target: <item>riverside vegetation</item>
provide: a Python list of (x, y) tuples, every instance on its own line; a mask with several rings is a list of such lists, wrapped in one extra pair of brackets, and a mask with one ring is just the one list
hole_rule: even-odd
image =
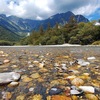
[(96, 26), (95, 23), (96, 22), (90, 22), (86, 23), (82, 22), (78, 23), (72, 18), (70, 18), (69, 22), (62, 26), (60, 24), (56, 23), (55, 27), (51, 28), (50, 25), (50, 23), (48, 23), (48, 26), (46, 30), (44, 30), (42, 24), (40, 27), (38, 31), (32, 31), (31, 35), (22, 39), (20, 42), (21, 45), (30, 45), (28, 44), (35, 45), (40, 45), (38, 44), (45, 45), (51, 45), (62, 44), (67, 43), (74, 44), (89, 45), (91, 44), (96, 45), (100, 45), (100, 25)]

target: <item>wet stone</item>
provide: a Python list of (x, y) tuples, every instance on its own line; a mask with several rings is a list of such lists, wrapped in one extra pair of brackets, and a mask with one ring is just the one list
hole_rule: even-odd
[(45, 87), (41, 84), (40, 83), (37, 85), (36, 86), (34, 89), (34, 94), (38, 94), (42, 95), (43, 99), (44, 100), (46, 100), (46, 87)]
[(0, 61), (0, 65), (3, 65), (3, 63), (4, 62)]
[(16, 81), (20, 79), (20, 74), (19, 74), (15, 72), (8, 72), (4, 73), (0, 73), (0, 84), (5, 84), (11, 82)]
[(62, 89), (54, 87), (52, 87), (49, 91), (49, 95), (56, 95), (62, 93), (64, 91)]

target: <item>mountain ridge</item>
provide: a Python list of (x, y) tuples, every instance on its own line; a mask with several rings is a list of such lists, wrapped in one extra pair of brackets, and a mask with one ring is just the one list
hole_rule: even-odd
[(1, 40), (8, 41), (15, 42), (19, 40), (20, 40), (21, 37), (15, 33), (14, 33), (10, 30), (5, 28), (5, 27), (0, 26), (0, 42)]
[(45, 30), (47, 28), (47, 24), (50, 23), (51, 27), (54, 27), (56, 23), (62, 24), (67, 23), (71, 16), (74, 16), (78, 23), (81, 22), (89, 22), (89, 20), (83, 16), (81, 15), (76, 15), (74, 14), (70, 11), (69, 11), (65, 13), (59, 13), (52, 16), (48, 18), (43, 20), (39, 20), (25, 19), (14, 16), (7, 16), (3, 14), (0, 15), (0, 26), (4, 27), (14, 32), (15, 33), (24, 33), (31, 32), (33, 30), (38, 30), (40, 26), (41, 24)]

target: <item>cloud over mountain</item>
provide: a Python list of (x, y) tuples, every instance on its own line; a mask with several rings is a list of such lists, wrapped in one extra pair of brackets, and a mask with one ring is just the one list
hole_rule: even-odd
[(13, 15), (24, 18), (39, 19), (45, 19), (52, 15), (57, 14), (55, 13), (60, 13), (70, 11), (74, 12), (76, 14), (81, 14), (85, 16), (89, 16), (95, 12), (96, 10), (100, 8), (100, 0), (0, 0), (0, 14), (7, 14), (9, 17), (9, 15)]

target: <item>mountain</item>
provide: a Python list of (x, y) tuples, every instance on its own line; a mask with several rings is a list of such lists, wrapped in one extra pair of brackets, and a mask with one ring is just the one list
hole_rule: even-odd
[(15, 42), (19, 40), (20, 38), (20, 36), (15, 33), (14, 33), (11, 31), (1, 26), (0, 27), (0, 40), (9, 41)]
[(9, 16), (7, 17), (6, 15), (2, 14), (0, 16), (0, 26), (2, 26), (14, 32), (15, 33), (21, 33), (25, 32), (23, 33), (31, 32), (33, 30), (38, 30), (41, 24), (44, 28), (45, 29), (47, 28), (47, 24), (50, 23), (51, 27), (54, 27), (56, 23), (62, 24), (62, 25), (66, 23), (67, 23), (71, 16), (75, 16), (74, 17), (78, 23), (81, 22), (89, 22), (89, 20), (83, 16), (81, 15), (74, 15), (72, 12), (68, 11), (69, 12), (57, 14), (52, 16), (47, 19), (43, 20), (38, 20), (24, 19), (14, 16)]
[(38, 22), (39, 22), (41, 21), (27, 19), (23, 19), (15, 16), (12, 16), (6, 17), (6, 15), (2, 14), (0, 16), (0, 26), (2, 26), (14, 32), (29, 32), (33, 30), (33, 28), (34, 30), (36, 26), (37, 28)]

